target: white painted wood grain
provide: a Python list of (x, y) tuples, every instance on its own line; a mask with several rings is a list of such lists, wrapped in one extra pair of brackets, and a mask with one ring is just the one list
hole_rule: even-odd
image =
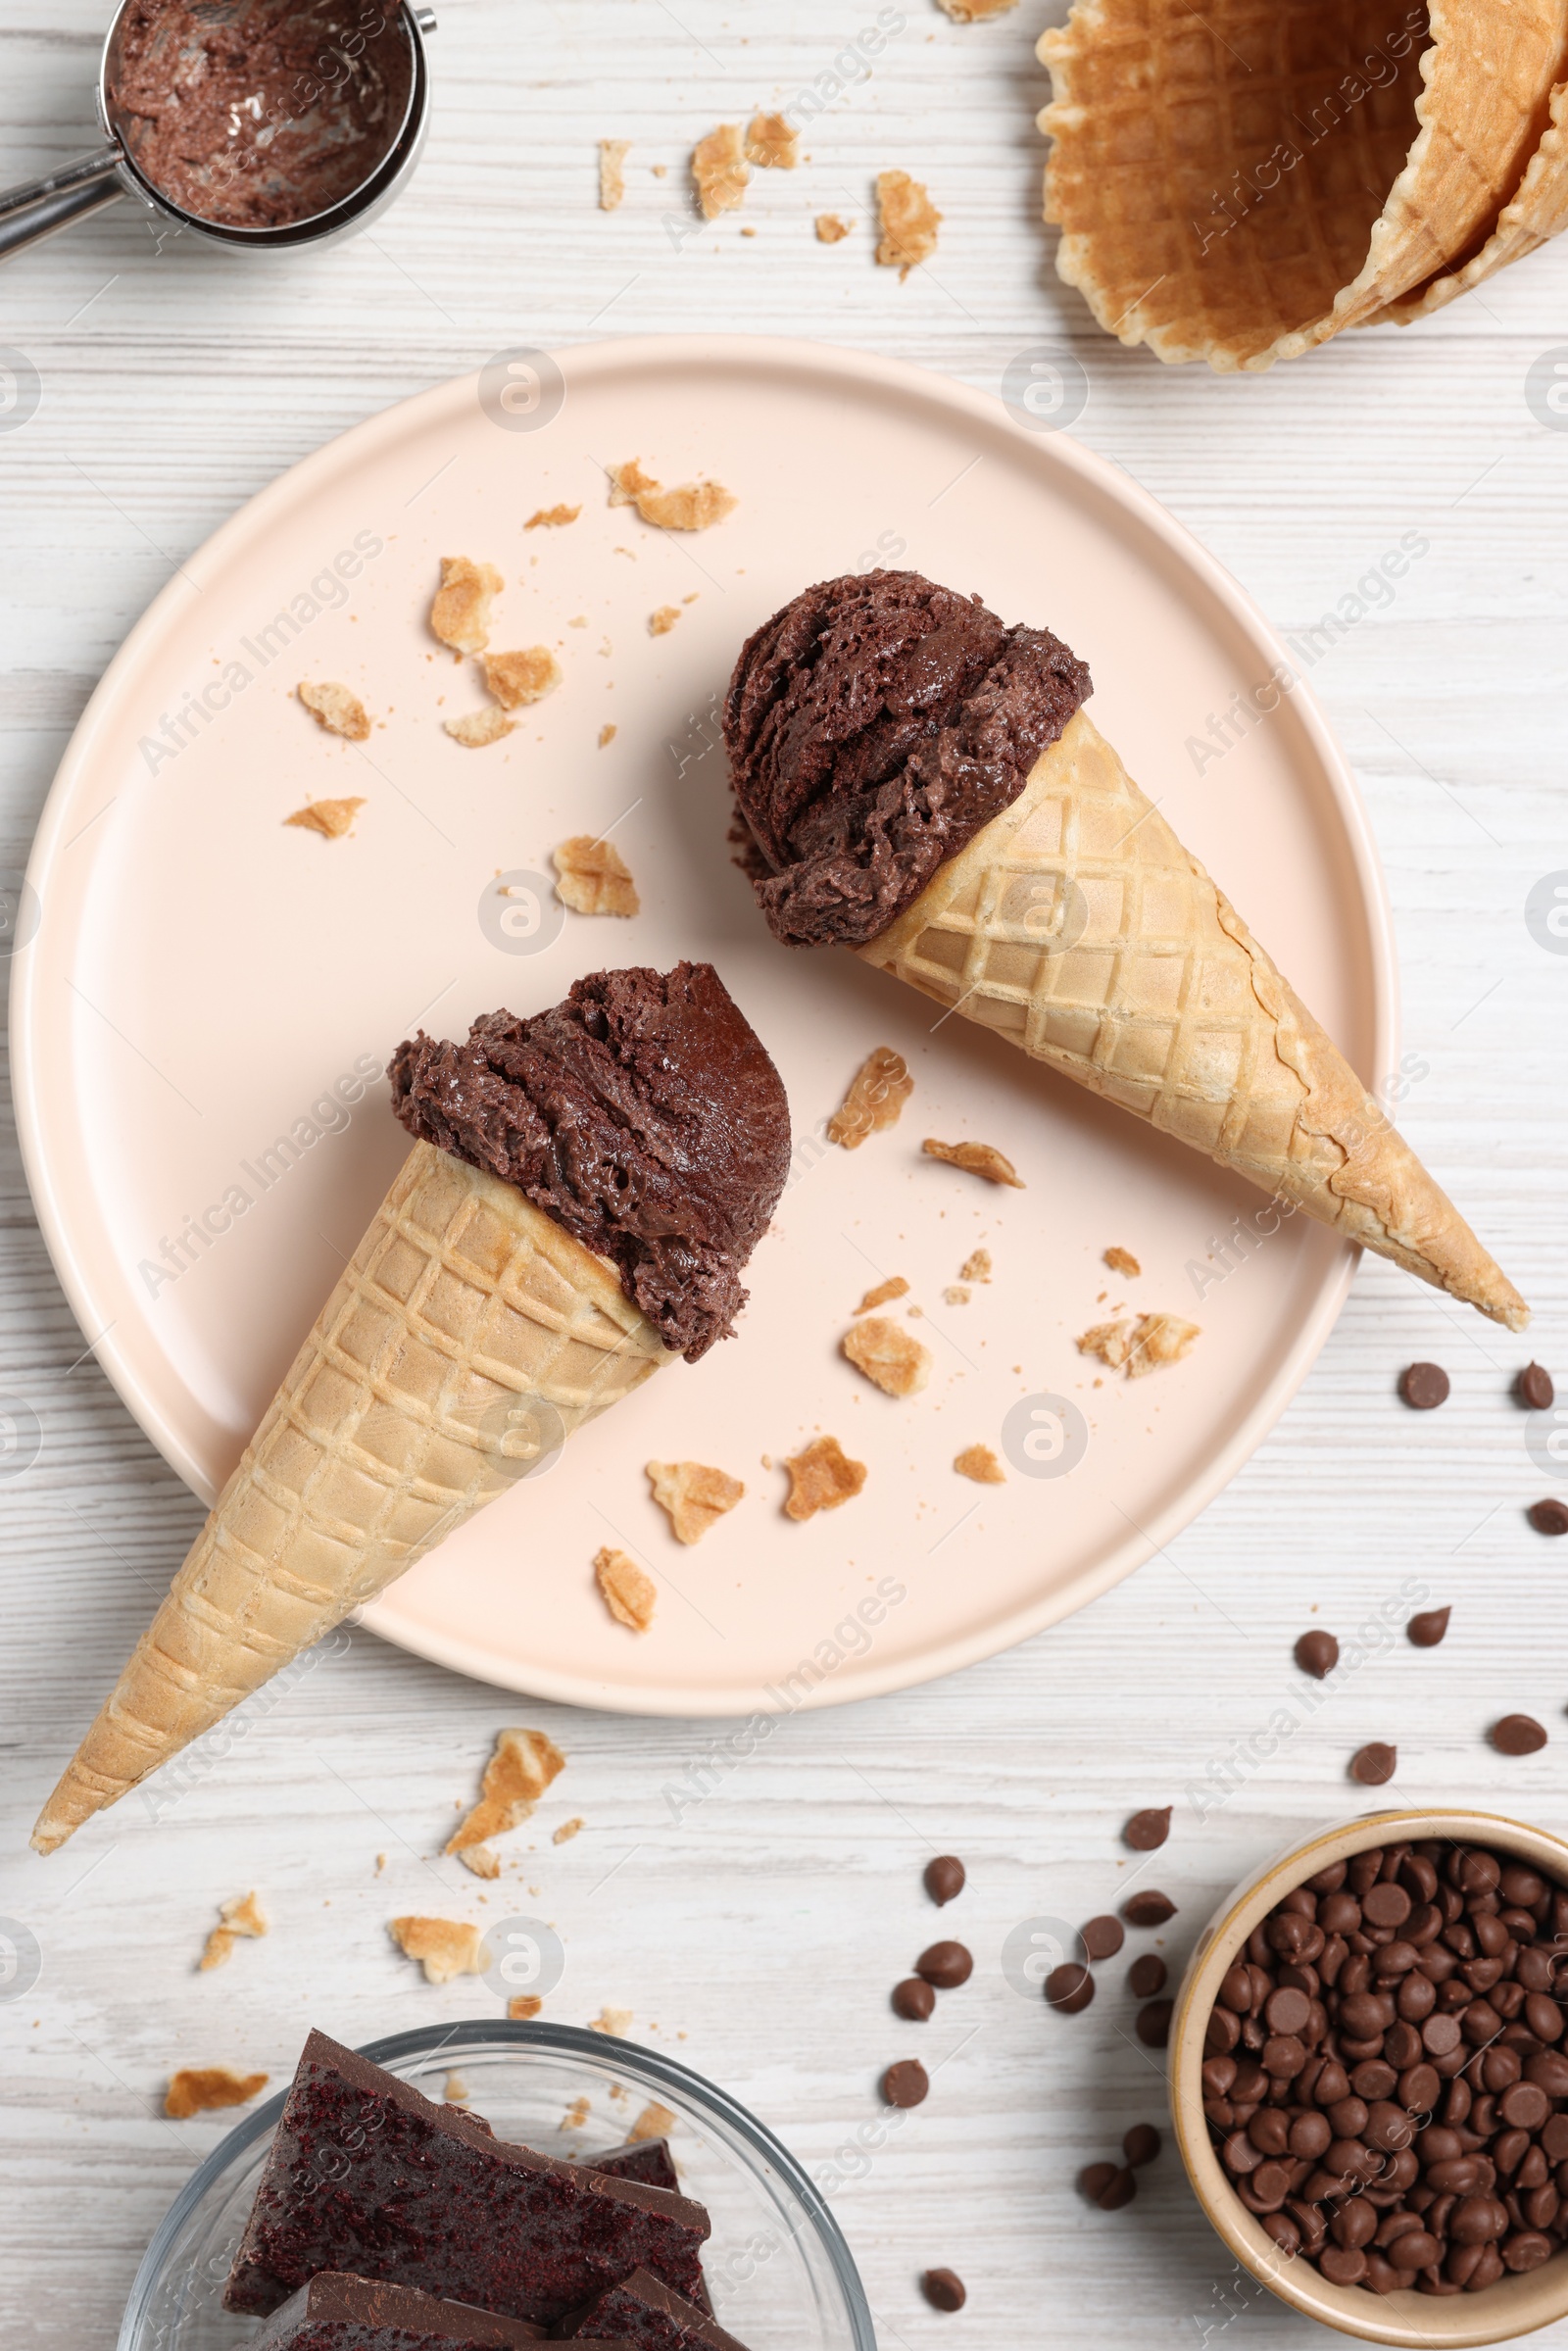
[[(1005, 1988), (998, 1954), (1022, 1917), (1084, 1918), (1115, 1900), (1121, 1819), (1144, 1801), (1178, 1805), (1160, 1879), (1182, 1903), (1167, 1945), (1179, 1957), (1212, 1899), (1295, 1825), (1353, 1808), (1344, 1762), (1368, 1736), (1398, 1740), (1401, 1795), (1491, 1801), (1563, 1828), (1565, 1566), (1520, 1515), (1544, 1486), (1506, 1394), (1521, 1348), (1376, 1263), (1363, 1266), (1338, 1332), (1276, 1436), (1184, 1540), (1094, 1608), (1018, 1651), (932, 1689), (844, 1712), (802, 1716), (676, 1826), (664, 1795), (714, 1734), (504, 1700), (361, 1637), (287, 1696), (162, 1826), (127, 1804), (47, 1864), (24, 1852), (30, 1819), (201, 1515), (119, 1407), (60, 1295), (30, 1212), (6, 1113), (0, 1388), (33, 1404), (45, 1437), (37, 1466), (0, 1491), (0, 1911), (38, 1935), (44, 1971), (26, 1999), (0, 2000), (0, 2327), (9, 2346), (106, 2351), (141, 2247), (217, 2125), (168, 2126), (158, 2096), (172, 2065), (221, 2060), (286, 2074), (309, 2020), (353, 2039), (486, 2008), (480, 1988), (428, 1989), (390, 1950), (384, 1919), (412, 1906), (481, 1919), (535, 1902), (566, 1937), (569, 1970), (549, 2013), (583, 2022), (606, 2000), (752, 2104), (814, 2167), (873, 2112), (880, 2067), (913, 2047), (945, 2064), (928, 2105), (835, 2203), (862, 2266), (885, 2344), (1190, 2343), (1231, 2308), (1226, 2350), (1309, 2339), (1274, 2305), (1225, 2303), (1227, 2269), (1167, 2155), (1121, 2216), (1087, 2213), (1071, 2177), (1161, 2100), (1114, 1962), (1089, 2014), (1063, 2021)], [(1538, 1306), (1534, 1350), (1568, 1378), (1563, 1210), (1568, 958), (1543, 953), (1522, 921), (1530, 884), (1568, 863), (1563, 763), (1568, 445), (1525, 407), (1527, 367), (1567, 335), (1568, 249), (1541, 255), (1418, 331), (1362, 333), (1258, 382), (1169, 372), (1097, 335), (1036, 228), (1039, 6), (967, 29), (917, 0), (870, 78), (812, 125), (800, 171), (758, 175), (742, 218), (683, 236), (682, 158), (702, 130), (798, 92), (875, 13), (866, 0), (799, 0), (769, 11), (693, 0), (444, 0), (434, 138), (415, 188), (365, 240), (320, 256), (247, 268), (175, 243), (160, 255), (126, 206), (0, 274), (0, 342), (26, 352), (44, 380), (38, 416), (0, 442), (0, 862), (20, 862), (68, 732), (106, 659), (175, 562), (279, 468), (382, 405), (516, 344), (658, 330), (775, 331), (861, 344), (992, 387), (1019, 349), (1067, 340), (1091, 373), (1080, 433), (1182, 515), (1287, 631), (1309, 624), (1407, 530), (1431, 541), (1398, 593), (1311, 671), (1365, 790), (1386, 865), (1404, 972), (1406, 1047), (1424, 1066), (1402, 1122)], [(1224, 1808), (1201, 1819), (1184, 1793), (1293, 1688), (1290, 1644), (1312, 1611), (1344, 1634), (1410, 1576), (1455, 1606), (1448, 1644), (1372, 1660)], [(90, 90), (104, 8), (90, 0), (0, 0), (0, 179), (20, 178), (91, 143)], [(487, 1890), (435, 1854), (497, 1726), (538, 1721), (571, 1757), (516, 1871)], [(885, 1993), (937, 1929), (917, 1877), (931, 1850), (964, 1854), (971, 1889), (941, 1923), (973, 1944), (977, 1975), (923, 2033), (891, 2018)], [(869, 181), (891, 164), (924, 178), (947, 218), (935, 266), (904, 282), (869, 263)], [(277, 1924), (217, 1976), (191, 1972), (219, 1897), (256, 1885)], [(1392, 1398), (1398, 1366), (1419, 1353), (1450, 1366), (1452, 1401), (1417, 1420)], [(1515, 1708), (1553, 1730), (1543, 1755), (1506, 1764), (1484, 1743), (1488, 1721)], [(958, 2321), (925, 2311), (913, 2276), (932, 2260), (957, 2267), (972, 2294)], [(594, 209), (596, 139), (632, 139), (625, 208)], [(814, 243), (817, 210), (856, 218), (844, 245)], [(559, 1849), (548, 1833), (570, 1812), (589, 1826)]]

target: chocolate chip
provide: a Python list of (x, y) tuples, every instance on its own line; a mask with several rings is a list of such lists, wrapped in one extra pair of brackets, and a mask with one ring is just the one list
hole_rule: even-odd
[(1447, 1631), (1452, 1607), (1445, 1606), (1412, 1616), (1406, 1626), (1407, 1638), (1412, 1644), (1424, 1648), (1434, 1647), (1442, 1642)]
[(1112, 1915), (1101, 1915), (1091, 1920), (1082, 1931), (1082, 1940), (1090, 1960), (1102, 1960), (1115, 1955), (1122, 1947), (1125, 1937), (1121, 1922)]
[(1141, 2010), (1136, 2021), (1136, 2030), (1139, 2039), (1150, 2047), (1163, 2047), (1167, 2044), (1174, 2002), (1159, 1998)]
[(1091, 2003), (1095, 1995), (1095, 1980), (1088, 1967), (1080, 1962), (1064, 1962), (1051, 1972), (1045, 1980), (1044, 1994), (1047, 2003), (1064, 2013), (1078, 2014)]
[(1447, 1374), (1437, 1363), (1417, 1362), (1409, 1365), (1399, 1377), (1399, 1394), (1407, 1405), (1416, 1410), (1429, 1410), (1441, 1405), (1449, 1396), (1450, 1385)]
[(1102, 2193), (1115, 2178), (1119, 2167), (1107, 2160), (1089, 2164), (1079, 2173), (1076, 2183), (1080, 2192), (1092, 2203), (1099, 2205)]
[(966, 1881), (964, 1864), (955, 1856), (941, 1856), (933, 1859), (927, 1864), (924, 1874), (924, 1884), (929, 1896), (940, 1906), (944, 1906), (963, 1891)]
[(1341, 1650), (1336, 1637), (1323, 1629), (1308, 1629), (1295, 1642), (1294, 1656), (1298, 1667), (1314, 1679), (1322, 1680), (1338, 1665)]
[(1549, 1536), (1561, 1536), (1568, 1533), (1568, 1505), (1559, 1499), (1546, 1498), (1531, 1506), (1527, 1513), (1529, 1522), (1537, 1532)]
[(1130, 2128), (1124, 2135), (1123, 2152), (1129, 2166), (1142, 2167), (1155, 2160), (1161, 2151), (1161, 2137), (1156, 2128), (1149, 2124), (1139, 2124)]
[(935, 2007), (935, 1993), (931, 1984), (917, 1977), (912, 1977), (898, 1983), (891, 1996), (891, 2003), (896, 2014), (907, 2021), (922, 2022), (928, 2021)]
[(972, 1955), (960, 1941), (945, 1940), (930, 1945), (915, 1962), (915, 1973), (929, 1984), (941, 1989), (956, 1988), (967, 1981), (974, 1970)]
[(1128, 1846), (1137, 1851), (1149, 1851), (1160, 1847), (1168, 1837), (1172, 1807), (1147, 1808), (1133, 1815), (1124, 1827), (1123, 1836)]
[(1496, 1751), (1507, 1756), (1521, 1756), (1538, 1751), (1547, 1743), (1547, 1732), (1538, 1721), (1524, 1714), (1512, 1714), (1499, 1719), (1493, 1727), (1490, 1734), (1491, 1741)]
[(1137, 2183), (1131, 2168), (1113, 2168), (1111, 2178), (1096, 2200), (1102, 2210), (1111, 2211), (1120, 2209), (1133, 2200), (1137, 2192)]
[(950, 2313), (959, 2311), (967, 2301), (966, 2289), (957, 2275), (949, 2268), (935, 2268), (923, 2273), (920, 2282), (923, 2296), (934, 2309)]
[(1145, 1953), (1135, 1960), (1129, 1972), (1129, 1987), (1136, 1998), (1145, 1999), (1151, 1998), (1162, 1990), (1166, 1981), (1166, 1966), (1162, 1958), (1153, 1953)]
[(1153, 1889), (1147, 1889), (1130, 1894), (1122, 1904), (1122, 1915), (1129, 1924), (1137, 1928), (1152, 1928), (1162, 1924), (1175, 1915), (1177, 1906), (1166, 1894)]
[(1385, 1742), (1373, 1741), (1360, 1748), (1349, 1763), (1349, 1775), (1361, 1785), (1372, 1787), (1384, 1785), (1394, 1776), (1396, 1764), (1396, 1747)]
[(919, 2105), (928, 2095), (930, 2083), (925, 2068), (916, 2060), (904, 2060), (891, 2065), (882, 2076), (881, 2093), (886, 2104), (896, 2108), (906, 2109)]
[(1538, 1363), (1532, 1362), (1519, 1373), (1515, 1383), (1515, 1396), (1526, 1408), (1539, 1411), (1550, 1409), (1554, 1401), (1554, 1384), (1548, 1372)]

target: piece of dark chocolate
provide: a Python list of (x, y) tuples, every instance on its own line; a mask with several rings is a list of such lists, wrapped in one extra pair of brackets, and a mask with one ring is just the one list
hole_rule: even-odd
[(270, 2317), (250, 2351), (508, 2351), (545, 2336), (542, 2327), (429, 2295), (416, 2288), (341, 2273), (320, 2273), (302, 2286)]
[(641, 2268), (699, 2303), (704, 2293), (699, 2251), (710, 2225), (701, 2204), (638, 2181), (609, 2178), (497, 2138), (459, 2107), (435, 2104), (404, 2082), (318, 2033), (311, 2033), (300, 2062), (223, 2298), (227, 2309), (269, 2315), (316, 2273), (330, 2271), (394, 2281), (547, 2326)]
[(615, 2336), (643, 2351), (746, 2351), (744, 2347), (710, 2316), (645, 2271), (639, 2271), (557, 2322), (550, 2329), (552, 2339), (574, 2340), (584, 2347), (595, 2336)]
[(602, 2157), (588, 2160), (585, 2167), (604, 2176), (636, 2181), (676, 2193), (680, 2193), (678, 2177), (667, 2139), (661, 2137), (629, 2142)]

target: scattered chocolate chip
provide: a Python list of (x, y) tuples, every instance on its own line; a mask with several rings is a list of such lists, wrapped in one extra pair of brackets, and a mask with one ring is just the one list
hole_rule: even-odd
[(1372, 1787), (1385, 1785), (1394, 1775), (1396, 1764), (1396, 1748), (1388, 1742), (1374, 1741), (1363, 1746), (1352, 1758), (1349, 1767), (1350, 1776), (1361, 1785)]
[(930, 1945), (915, 1962), (916, 1975), (938, 1989), (956, 1988), (965, 1983), (973, 1972), (973, 1956), (962, 1943), (953, 1940), (944, 1940)]
[(1076, 2183), (1079, 2190), (1090, 2202), (1098, 2205), (1102, 2195), (1116, 2176), (1119, 2167), (1109, 2161), (1100, 2161), (1086, 2166), (1078, 2175)]
[(1134, 1814), (1124, 1826), (1123, 1837), (1128, 1846), (1137, 1851), (1149, 1851), (1160, 1847), (1168, 1837), (1172, 1807), (1147, 1808)]
[(931, 1984), (917, 1977), (912, 1977), (898, 1983), (891, 1996), (891, 2002), (896, 2014), (907, 2021), (922, 2022), (928, 2021), (935, 2007), (935, 1993)]
[(924, 1885), (929, 1895), (940, 1907), (945, 1905), (961, 1893), (966, 1883), (966, 1873), (963, 1863), (955, 1856), (942, 1856), (932, 1859), (927, 1865), (924, 1874)]
[(1047, 2003), (1064, 2013), (1077, 2014), (1091, 2003), (1095, 1995), (1095, 1981), (1087, 1965), (1075, 1961), (1062, 1963), (1046, 1977), (1044, 1994)]
[(1568, 1505), (1556, 1498), (1546, 1498), (1531, 1506), (1527, 1514), (1530, 1523), (1537, 1532), (1549, 1536), (1561, 1536), (1568, 1533)]
[(1538, 1721), (1524, 1714), (1512, 1714), (1499, 1719), (1492, 1728), (1490, 1735), (1492, 1744), (1498, 1753), (1510, 1756), (1521, 1756), (1539, 1751), (1547, 1743), (1547, 1732)]
[(1526, 1408), (1539, 1411), (1550, 1409), (1554, 1402), (1554, 1384), (1548, 1372), (1538, 1363), (1532, 1362), (1519, 1373), (1515, 1383), (1515, 1396)]
[(1406, 1625), (1407, 1638), (1412, 1644), (1424, 1648), (1434, 1647), (1442, 1642), (1447, 1631), (1452, 1607), (1445, 1606), (1412, 1616)]
[(1082, 1931), (1082, 1941), (1090, 1960), (1102, 1960), (1115, 1955), (1122, 1947), (1125, 1937), (1123, 1926), (1115, 1916), (1102, 1915), (1091, 1920)]
[(1154, 1953), (1146, 1953), (1133, 1962), (1128, 1979), (1130, 1988), (1134, 1996), (1140, 1999), (1148, 1999), (1163, 1990), (1167, 1973), (1164, 1960)]
[(920, 2279), (922, 2293), (929, 2304), (936, 2310), (951, 2313), (960, 2310), (967, 2300), (966, 2289), (955, 2271), (945, 2268), (936, 2268), (924, 2272)]
[(1298, 1666), (1311, 1677), (1321, 1681), (1339, 1664), (1340, 1648), (1336, 1637), (1325, 1630), (1311, 1629), (1299, 1636), (1295, 1645), (1294, 1655)]
[(1166, 1894), (1152, 1889), (1146, 1889), (1129, 1895), (1122, 1905), (1122, 1915), (1130, 1925), (1139, 1928), (1152, 1928), (1162, 1924), (1175, 1915), (1177, 1906)]
[(1130, 2128), (1124, 2135), (1123, 2152), (1129, 2166), (1142, 2167), (1155, 2160), (1160, 2153), (1162, 2143), (1159, 2131), (1151, 2124), (1139, 2124)]
[(1446, 1399), (1450, 1392), (1449, 1378), (1442, 1367), (1433, 1363), (1417, 1362), (1409, 1365), (1400, 1376), (1398, 1392), (1405, 1403), (1413, 1409), (1428, 1410), (1438, 1407)]
[(929, 2091), (929, 2079), (923, 2066), (917, 2060), (904, 2060), (891, 2065), (882, 2076), (881, 2093), (888, 2106), (904, 2109), (911, 2108), (924, 2101)]
[(1141, 2009), (1136, 2022), (1136, 2030), (1139, 2039), (1150, 2047), (1164, 2047), (1167, 2043), (1174, 2003), (1168, 1999), (1159, 1999)]

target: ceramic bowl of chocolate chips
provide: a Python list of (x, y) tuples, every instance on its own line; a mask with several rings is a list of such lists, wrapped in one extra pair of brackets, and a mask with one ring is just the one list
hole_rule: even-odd
[(1568, 2314), (1568, 1845), (1544, 1832), (1492, 1814), (1459, 1810), (1370, 1814), (1293, 1845), (1232, 1894), (1203, 1933), (1182, 1986), (1170, 2032), (1170, 2083), (1177, 2143), (1203, 2211), (1238, 2261), (1284, 2301), (1328, 2327), (1368, 2341), (1414, 2347), (1490, 2344), (1524, 2335)]

